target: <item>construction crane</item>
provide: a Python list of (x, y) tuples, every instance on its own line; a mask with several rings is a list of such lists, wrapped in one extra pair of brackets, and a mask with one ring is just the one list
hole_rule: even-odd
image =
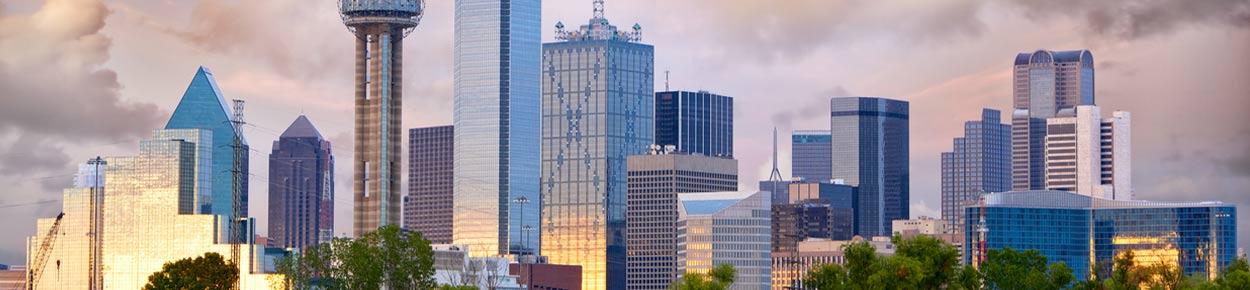
[(35, 289), (43, 270), (49, 257), (57, 235), (59, 234), (59, 227), (64, 216), (64, 213), (60, 213), (40, 244), (39, 248), (35, 253), (32, 264), (28, 265), (26, 289), (31, 290)]

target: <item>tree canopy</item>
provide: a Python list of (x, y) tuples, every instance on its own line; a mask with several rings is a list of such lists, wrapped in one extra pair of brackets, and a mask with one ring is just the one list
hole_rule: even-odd
[(277, 267), (289, 289), (380, 289), (384, 285), (393, 289), (433, 289), (437, 287), (434, 278), (434, 258), (430, 243), (417, 232), (404, 231), (393, 225), (386, 225), (357, 239), (336, 238), (327, 243), (308, 247), (299, 253), (280, 260)]
[(721, 264), (709, 270), (707, 274), (697, 273), (687, 273), (680, 279), (674, 282), (669, 288), (673, 290), (726, 290), (730, 288), (735, 280), (737, 271), (731, 264)]
[(193, 258), (187, 258), (164, 264), (161, 271), (156, 272), (149, 276), (149, 282), (142, 288), (146, 290), (227, 290), (232, 288), (239, 278), (238, 268), (232, 263), (225, 260), (220, 254), (213, 252), (208, 252), (201, 256)]

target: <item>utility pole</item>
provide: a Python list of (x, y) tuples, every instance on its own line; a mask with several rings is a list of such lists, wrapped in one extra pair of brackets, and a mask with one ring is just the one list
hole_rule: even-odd
[[(231, 251), (231, 258), (238, 268), (241, 277), (244, 272), (240, 254), (240, 247), (246, 238), (243, 235), (245, 218), (243, 216), (243, 182), (244, 174), (243, 161), (246, 157), (246, 147), (243, 143), (241, 127), (246, 124), (243, 119), (244, 100), (233, 100), (234, 115), (231, 121), (234, 131), (234, 137), (231, 146), (233, 150), (233, 165), (231, 169), (232, 177), (232, 216), (229, 224)], [(240, 281), (242, 277), (234, 282), (233, 289), (237, 290), (241, 289)], [(249, 264), (249, 272), (251, 268)]]

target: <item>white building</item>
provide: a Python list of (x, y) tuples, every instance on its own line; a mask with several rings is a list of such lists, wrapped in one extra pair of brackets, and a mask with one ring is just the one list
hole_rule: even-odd
[(690, 193), (679, 195), (677, 253), (678, 273), (704, 273), (719, 264), (731, 264), (737, 271), (737, 278), (732, 286), (733, 290), (768, 290), (770, 285), (771, 263), (771, 192), (762, 191), (757, 193), (734, 192)]
[(464, 286), (466, 285), (475, 286), (479, 289), (486, 290), (520, 290), (526, 288), (518, 283), (517, 276), (508, 274), (510, 261), (506, 258), (500, 257), (484, 257), (470, 258), (467, 245), (433, 244), (432, 248), (435, 256), (435, 279), (437, 284), (442, 285)]
[(1090, 105), (1082, 105), (1074, 108), (1061, 110), (1055, 118), (1048, 119), (1045, 143), (1045, 181), (1047, 190), (1068, 191), (1099, 198), (1119, 200), (1133, 200), (1131, 177), (1131, 118), (1128, 112), (1116, 111), (1111, 118), (1102, 119), (1099, 107)]

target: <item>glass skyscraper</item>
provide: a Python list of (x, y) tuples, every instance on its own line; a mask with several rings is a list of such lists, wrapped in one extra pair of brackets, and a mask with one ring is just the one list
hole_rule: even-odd
[(1027, 191), (988, 194), (984, 198), (984, 207), (968, 207), (964, 211), (967, 220), (980, 222), (983, 218), (985, 227), (984, 238), (976, 225), (965, 228), (966, 240), (965, 262), (977, 263), (988, 250), (1008, 247), (1018, 250), (1037, 250), (1049, 258), (1049, 262), (1063, 262), (1072, 269), (1077, 278), (1085, 281), (1094, 265), (1113, 263), (1115, 257), (1126, 251), (1133, 251), (1136, 262), (1150, 264), (1160, 263), (1180, 267), (1184, 274), (1212, 279), (1237, 256), (1237, 242), (1236, 209), (1234, 205), (1218, 202), (1165, 202), (1113, 200), (1060, 191)]
[[(539, 173), (541, 98), (540, 92), (541, 54), (541, 0), (455, 0), (454, 139), (454, 224), (452, 232), (454, 244), (468, 244), (471, 256), (493, 256), (536, 253), (541, 240), (536, 235), (528, 237), (524, 227), (539, 229), (546, 225), (539, 221)], [(531, 203), (516, 203), (526, 199)]]
[(1012, 189), (1017, 191), (1045, 189), (1045, 142), (1047, 118), (1054, 118), (1059, 110), (1072, 108), (1078, 105), (1095, 105), (1093, 56), (1089, 50), (1057, 51), (1039, 50), (1031, 53), (1019, 53), (1015, 59), (1013, 73), (1012, 154)]
[(791, 155), (792, 177), (804, 179), (809, 182), (829, 182), (832, 178), (832, 139), (830, 131), (824, 130), (797, 130), (792, 133)]
[(1001, 123), (1001, 112), (993, 109), (983, 109), (981, 120), (964, 122), (964, 136), (954, 138), (952, 152), (941, 152), (941, 209), (942, 219), (947, 221), (958, 230), (964, 226), (963, 217), (963, 206), (977, 201), (981, 194), (1007, 191), (1011, 190), (1011, 136), (1010, 125)]
[(750, 289), (769, 290), (771, 281), (771, 237), (770, 194), (766, 192), (715, 192), (711, 193), (693, 193), (679, 195), (679, 219), (677, 223), (677, 257), (678, 273), (704, 273), (720, 264), (731, 264), (736, 270), (736, 278), (731, 289), (740, 290)]
[(602, 3), (598, 3), (591, 21), (576, 31), (563, 31), (563, 24), (557, 24), (557, 42), (543, 44), (542, 161), (542, 252), (552, 264), (580, 265), (583, 271), (583, 290), (625, 289), (626, 271), (625, 217), (626, 203), (627, 156), (644, 154), (653, 142), (654, 115), (654, 47), (639, 42), (641, 26), (635, 25), (632, 32), (618, 30), (602, 14)]
[[(210, 186), (200, 185), (199, 188), (208, 188), (211, 192), (208, 209), (201, 208), (198, 213), (224, 215), (230, 220), (234, 220), (233, 187), (232, 167), (234, 168), (233, 144), (236, 132), (235, 126), (231, 121), (233, 117), (230, 107), (220, 90), (210, 69), (200, 66), (164, 129), (201, 129), (211, 133), (211, 146), (203, 146), (211, 149), (211, 173)], [(248, 178), (243, 178), (242, 183), (242, 216), (248, 216)], [(248, 175), (248, 156), (244, 153), (241, 166), (243, 177)], [(247, 147), (246, 139), (240, 136), (245, 151)]]
[(905, 101), (866, 97), (843, 97), (831, 99), (832, 178), (845, 180), (845, 184), (858, 187), (858, 192), (855, 197), (856, 234), (866, 237), (879, 236), (887, 237), (892, 235), (892, 221), (898, 219), (909, 219), (909, 104)]
[(670, 91), (655, 93), (655, 143), (662, 146), (673, 145), (677, 151), (681, 152), (728, 158), (733, 158), (733, 101), (731, 97), (714, 94), (704, 91), (691, 92), (685, 91)]
[(282, 248), (301, 248), (329, 241), (333, 236), (334, 212), (334, 161), (330, 142), (326, 140), (306, 117), (301, 115), (286, 129), (274, 143), (269, 158), (269, 236), (272, 246)]

